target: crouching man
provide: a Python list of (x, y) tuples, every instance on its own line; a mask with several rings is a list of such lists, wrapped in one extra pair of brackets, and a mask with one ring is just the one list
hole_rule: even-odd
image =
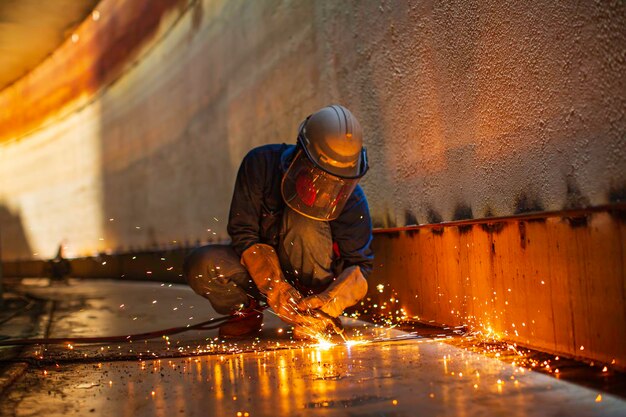
[(326, 317), (338, 317), (346, 308), (354, 305), (364, 297), (368, 288), (366, 278), (372, 270), (373, 253), (371, 249), (372, 227), (367, 200), (358, 182), (368, 170), (367, 154), (363, 145), (361, 125), (347, 108), (332, 104), (307, 117), (300, 125), (296, 145), (277, 144), (261, 146), (250, 151), (242, 161), (237, 177), (229, 214), (228, 232), (232, 240), (231, 245), (208, 245), (194, 250), (186, 259), (184, 268), (186, 280), (196, 293), (208, 299), (219, 314), (236, 314), (220, 328), (220, 337), (238, 337), (258, 334), (263, 318), (259, 303), (267, 303), (280, 318), (294, 326), (294, 338), (304, 338), (322, 330), (327, 325), (316, 312), (323, 312)]

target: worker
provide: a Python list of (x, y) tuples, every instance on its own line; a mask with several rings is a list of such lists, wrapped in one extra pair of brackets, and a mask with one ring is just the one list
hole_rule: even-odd
[(367, 154), (363, 146), (362, 129), (356, 117), (344, 106), (330, 105), (310, 115), (300, 124), (296, 145), (272, 144), (254, 148), (245, 156), (238, 171), (231, 204), (227, 229), (232, 241), (230, 245), (208, 245), (196, 249), (187, 256), (184, 267), (185, 278), (194, 291), (209, 300), (219, 314), (233, 314), (233, 318), (220, 327), (220, 337), (238, 337), (256, 335), (261, 329), (263, 314), (259, 307), (265, 302), (283, 320), (292, 325), (294, 338), (311, 338), (327, 325), (317, 312), (326, 317), (336, 318), (348, 307), (353, 306), (365, 296), (368, 288), (366, 279), (372, 270), (373, 254), (371, 247), (372, 227), (367, 200), (358, 182), (368, 170)]
[(69, 261), (64, 256), (64, 245), (65, 244), (61, 243), (58, 248), (55, 258), (51, 259), (47, 262), (46, 269), (47, 275), (50, 277), (51, 281), (59, 281), (68, 284), (68, 278), (71, 273), (71, 265)]

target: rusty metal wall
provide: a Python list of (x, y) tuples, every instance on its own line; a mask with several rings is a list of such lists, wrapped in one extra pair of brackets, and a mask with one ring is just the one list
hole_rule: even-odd
[[(600, 361), (626, 370), (626, 232), (626, 208), (622, 206), (611, 211), (588, 212), (574, 216), (558, 214), (436, 226), (422, 226), (403, 231), (377, 233), (375, 237), (376, 262), (368, 296), (373, 300), (370, 304), (402, 307), (410, 318), (454, 326), (467, 325), (470, 331), (479, 331), (529, 347), (557, 354)], [(395, 304), (388, 300), (395, 290), (399, 302)], [(385, 285), (382, 293), (377, 290), (378, 284)]]

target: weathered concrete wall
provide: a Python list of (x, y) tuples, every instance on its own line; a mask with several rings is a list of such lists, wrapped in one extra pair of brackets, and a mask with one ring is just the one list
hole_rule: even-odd
[(103, 0), (99, 5), (99, 20), (88, 19), (77, 31), (78, 42), (68, 41), (36, 70), (0, 93), (0, 204), (3, 258), (50, 257), (64, 238), (71, 256), (106, 250), (147, 248), (189, 241), (225, 238), (225, 221), (238, 162), (250, 147), (270, 142), (293, 141), (299, 120), (325, 103), (340, 102), (350, 107), (363, 123), (373, 169), (364, 181), (377, 225), (387, 226), (595, 205), (623, 200), (626, 181), (626, 8), (623, 2), (521, 2), (255, 1)]

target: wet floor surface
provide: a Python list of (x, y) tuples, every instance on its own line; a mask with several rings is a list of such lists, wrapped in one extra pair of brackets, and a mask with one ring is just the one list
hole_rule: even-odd
[[(86, 415), (127, 416), (167, 416), (178, 415), (201, 416), (310, 416), (314, 415), (389, 416), (437, 415), (446, 416), (602, 416), (626, 416), (626, 403), (624, 399), (513, 365), (439, 340), (376, 327), (356, 320), (345, 320), (349, 338), (360, 342), (350, 346), (343, 343), (322, 346), (291, 341), (287, 327), (266, 311), (264, 328), (258, 339), (224, 343), (217, 338), (217, 331), (193, 331), (154, 341), (112, 345), (66, 346), (27, 349), (21, 355), (38, 360), (1, 396), (1, 416), (82, 416)], [(184, 287), (145, 283), (125, 283), (102, 281), (72, 281), (69, 286), (47, 286), (45, 282), (32, 280), (21, 287), (32, 294), (53, 300), (54, 306), (49, 331), (49, 337), (129, 334), (192, 323), (216, 316), (207, 302)]]

